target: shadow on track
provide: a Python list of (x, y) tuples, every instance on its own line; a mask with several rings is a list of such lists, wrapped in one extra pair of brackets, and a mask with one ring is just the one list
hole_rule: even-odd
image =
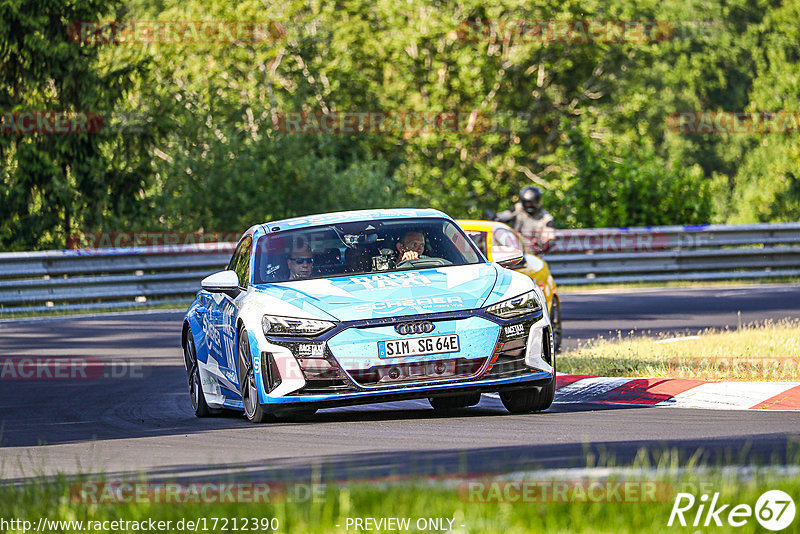
[[(185, 370), (177, 366), (157, 366), (141, 368), (142, 378), (101, 378), (77, 380), (16, 380), (3, 382), (4, 395), (0, 402), (0, 447), (23, 447), (81, 442), (200, 433), (222, 429), (245, 429), (254, 427), (237, 411), (224, 411), (216, 417), (198, 419), (193, 416), (190, 406)], [(588, 411), (633, 410), (641, 406), (598, 404), (558, 404), (558, 396), (553, 407), (543, 414), (513, 416), (506, 411), (499, 399), (484, 395), (480, 404), (473, 408), (444, 412), (434, 411), (425, 399), (320, 410), (312, 417), (286, 416), (264, 426), (297, 425), (311, 425), (324, 426), (331, 423), (356, 423), (497, 417), (535, 417), (551, 413)]]
[[(402, 453), (382, 452), (324, 456), (315, 455), (223, 464), (180, 464), (149, 470), (147, 477), (149, 481), (174, 482), (207, 481), (310, 482), (368, 481), (374, 479), (399, 479), (425, 477), (460, 478), (477, 478), (499, 474), (518, 473), (518, 479), (536, 477), (529, 472), (538, 470), (595, 467), (623, 467), (645, 460), (655, 467), (663, 460), (669, 468), (700, 465), (723, 466), (791, 465), (797, 462), (800, 436), (754, 435), (702, 440), (671, 440), (656, 444), (646, 441), (603, 442), (587, 444), (576, 443), (475, 448), (466, 450), (456, 449)], [(140, 475), (130, 472), (107, 472), (102, 476), (109, 481), (132, 479)]]

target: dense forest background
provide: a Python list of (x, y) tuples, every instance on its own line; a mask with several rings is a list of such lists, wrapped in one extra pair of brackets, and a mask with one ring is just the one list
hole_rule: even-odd
[[(0, 250), (63, 248), (70, 233), (108, 231), (235, 231), (265, 220), (325, 211), (394, 206), (431, 206), (457, 217), (481, 217), (485, 210), (508, 209), (521, 185), (538, 184), (545, 192), (545, 203), (561, 228), (798, 220), (800, 216), (800, 137), (795, 133), (690, 134), (667, 128), (671, 114), (683, 111), (798, 111), (800, 85), (800, 3), (757, 0), (707, 1), (677, 0), (501, 1), (361, 0), (337, 1), (195, 0), (0, 0), (0, 112), (31, 110), (90, 110), (104, 117), (104, 128), (94, 134), (0, 134)], [(275, 126), (284, 112), (406, 111), (475, 111), (493, 122), (493, 128), (426, 133), (285, 133)], [(75, 39), (76, 21), (270, 21), (271, 37), (257, 42), (115, 42), (111, 39)], [(663, 38), (644, 42), (544, 42), (507, 31), (489, 31), (475, 39), (465, 37), (465, 21), (493, 21), (498, 29), (507, 21), (608, 20), (657, 21), (671, 30)]]

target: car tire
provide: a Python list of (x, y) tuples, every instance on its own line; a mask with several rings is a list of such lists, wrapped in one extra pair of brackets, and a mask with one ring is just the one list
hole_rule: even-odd
[(246, 418), (251, 422), (256, 423), (262, 423), (267, 421), (270, 417), (262, 408), (258, 401), (258, 397), (255, 373), (253, 369), (252, 360), (246, 329), (242, 326), (238, 332), (239, 376), (239, 382), (243, 405)]
[(187, 333), (186, 340), (183, 348), (184, 352), (185, 365), (187, 373), (190, 397), (192, 406), (195, 416), (199, 418), (208, 417), (213, 413), (206, 401), (202, 386), (202, 380), (199, 371), (199, 366), (196, 355), (196, 349), (190, 328)]
[(549, 408), (552, 404), (554, 400), (556, 379), (555, 376), (547, 386), (541, 388), (538, 396), (537, 403), (533, 411), (543, 411)]
[(553, 336), (553, 353), (559, 353), (561, 349), (562, 339), (562, 327), (560, 303), (560, 299), (554, 295), (552, 300), (551, 307), (550, 317)]
[(468, 407), (476, 405), (480, 402), (481, 397), (480, 393), (470, 393), (466, 394), (444, 397), (432, 397), (428, 399), (432, 407), (438, 411), (449, 411)]
[(540, 388), (533, 388), (518, 390), (500, 392), (500, 399), (506, 409), (513, 414), (524, 414), (541, 411), (545, 410), (551, 406), (554, 399), (555, 389), (555, 375), (549, 384)]

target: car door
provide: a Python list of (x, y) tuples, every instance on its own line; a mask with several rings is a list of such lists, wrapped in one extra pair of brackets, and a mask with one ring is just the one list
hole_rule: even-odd
[[(208, 336), (209, 357), (214, 359), (222, 375), (234, 384), (239, 385), (236, 376), (236, 341), (235, 322), (237, 317), (235, 300), (228, 295), (221, 293), (212, 293), (208, 308), (208, 324), (210, 331)], [(242, 266), (248, 266), (252, 240), (251, 236), (246, 236), (240, 242), (236, 248), (227, 268), (236, 271), (240, 281), (246, 287), (249, 270), (242, 270)]]
[[(235, 298), (223, 294), (219, 303), (221, 313), (219, 325), (224, 364), (225, 368), (236, 378), (238, 365), (237, 359), (238, 355), (236, 323), (238, 315), (238, 304), (244, 293), (241, 293)], [(249, 283), (251, 250), (252, 246), (252, 237), (248, 235), (242, 239), (229, 265), (229, 269), (235, 271), (239, 280), (239, 286), (242, 291), (246, 291)], [(238, 384), (238, 380), (233, 381)]]

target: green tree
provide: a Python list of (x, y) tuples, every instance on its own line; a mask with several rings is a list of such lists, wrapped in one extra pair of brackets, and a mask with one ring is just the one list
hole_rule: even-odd
[[(24, 249), (64, 246), (71, 232), (98, 228), (112, 219), (122, 224), (137, 214), (137, 202), (150, 177), (149, 134), (129, 138), (121, 131), (109, 131), (108, 127), (98, 133), (62, 134), (45, 133), (11, 134), (0, 136), (0, 181), (0, 246), (7, 249)], [(68, 111), (97, 113), (107, 122), (146, 71), (145, 61), (133, 59), (112, 63), (103, 60), (98, 45), (70, 41), (68, 30), (76, 21), (94, 21), (111, 13), (121, 2), (109, 0), (1, 0), (0, 20), (4, 30), (0, 35), (0, 111)]]
[(559, 162), (551, 177), (555, 189), (548, 205), (562, 227), (607, 227), (705, 223), (709, 220), (712, 207), (710, 182), (705, 178), (698, 164), (692, 167), (674, 166), (665, 168), (661, 159), (650, 148), (627, 145), (615, 149), (588, 137), (591, 128), (585, 125), (567, 129), (564, 142), (546, 161)]
[[(544, 1), (534, 4), (521, 0), (439, 2), (379, 0), (290, 0), (286, 2), (199, 0), (0, 0), (0, 109), (86, 109), (135, 117), (135, 129), (106, 131), (105, 135), (0, 136), (3, 187), (0, 193), (0, 243), (7, 248), (61, 246), (65, 233), (100, 229), (235, 230), (263, 220), (333, 210), (404, 205), (436, 207), (458, 217), (480, 217), (484, 211), (507, 208), (522, 185), (540, 185), (560, 227), (794, 220), (800, 216), (800, 190), (796, 170), (800, 155), (793, 135), (698, 135), (670, 130), (669, 115), (682, 111), (797, 110), (800, 49), (796, 5), (773, 0), (691, 1), (674, 0)], [(214, 21), (272, 21), (274, 30), (264, 42), (191, 42), (82, 46), (66, 39), (66, 29), (73, 20)], [(479, 126), (455, 132), (362, 134), (289, 134), (275, 128), (277, 116), (290, 111), (320, 112), (374, 111), (476, 112)], [(519, 21), (660, 20), (660, 40), (575, 42), (532, 38), (517, 31)]]

